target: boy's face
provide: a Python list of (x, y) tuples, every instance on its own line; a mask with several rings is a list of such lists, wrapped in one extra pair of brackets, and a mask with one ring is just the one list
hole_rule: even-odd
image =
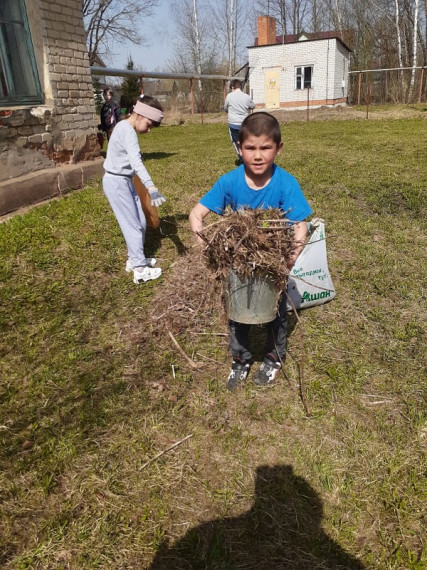
[(256, 135), (249, 135), (239, 146), (240, 152), (243, 159), (246, 170), (255, 177), (262, 176), (270, 172), (276, 156), (280, 153), (283, 144), (281, 141), (278, 145), (270, 136), (264, 135), (254, 136)]

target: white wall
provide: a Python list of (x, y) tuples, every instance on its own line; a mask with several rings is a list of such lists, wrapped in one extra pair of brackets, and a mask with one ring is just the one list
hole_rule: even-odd
[(328, 101), (330, 105), (347, 96), (347, 86), (343, 92), (342, 83), (348, 69), (349, 54), (342, 44), (335, 39), (324, 39), (326, 40), (305, 41), (289, 44), (249, 48), (250, 86), (250, 92), (255, 103), (261, 106), (265, 104), (264, 87), (264, 77), (266, 69), (280, 69), (280, 102), (282, 107), (299, 108), (305, 108), (307, 101), (307, 90), (295, 90), (295, 67), (313, 65), (313, 86), (310, 92), (310, 102), (317, 103), (317, 106), (324, 105)]

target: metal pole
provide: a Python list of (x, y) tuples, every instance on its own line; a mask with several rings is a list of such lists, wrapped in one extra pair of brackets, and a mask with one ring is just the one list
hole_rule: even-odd
[(306, 116), (306, 120), (309, 121), (309, 99), (310, 87), (307, 87), (307, 105)]

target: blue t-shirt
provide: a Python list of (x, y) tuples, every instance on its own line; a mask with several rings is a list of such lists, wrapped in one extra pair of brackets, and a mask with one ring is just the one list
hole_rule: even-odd
[(273, 173), (270, 181), (264, 188), (257, 190), (250, 188), (247, 183), (245, 177), (244, 164), (220, 177), (208, 193), (204, 195), (200, 201), (203, 206), (220, 215), (224, 214), (226, 207), (230, 206), (233, 211), (244, 208), (258, 209), (278, 208), (285, 212), (288, 219), (294, 222), (302, 221), (313, 212), (312, 211), (295, 177), (273, 163)]

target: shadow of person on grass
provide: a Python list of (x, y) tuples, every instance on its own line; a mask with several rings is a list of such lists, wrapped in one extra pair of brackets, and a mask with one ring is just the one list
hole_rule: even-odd
[(326, 535), (321, 526), (323, 511), (320, 497), (304, 478), (294, 475), (291, 465), (277, 465), (272, 467), (263, 465), (257, 468), (256, 475), (254, 504), (248, 512), (238, 517), (212, 520), (189, 530), (184, 537), (171, 546), (162, 543), (149, 570), (227, 570), (326, 570), (363, 570), (364, 566), (358, 560), (347, 553), (334, 541)]
[(183, 243), (179, 235), (179, 226), (181, 225), (188, 224), (188, 215), (169, 215), (160, 218), (160, 226), (157, 228), (148, 227), (147, 230), (145, 246), (147, 255), (154, 254), (160, 247), (162, 239), (170, 239), (176, 248), (177, 252), (180, 256), (184, 255), (188, 252), (188, 248)]
[(170, 153), (162, 152), (152, 152), (150, 153), (144, 152), (143, 155), (144, 160), (149, 160), (153, 159), (156, 160), (161, 159), (168, 158), (177, 154), (179, 153), (174, 152)]

